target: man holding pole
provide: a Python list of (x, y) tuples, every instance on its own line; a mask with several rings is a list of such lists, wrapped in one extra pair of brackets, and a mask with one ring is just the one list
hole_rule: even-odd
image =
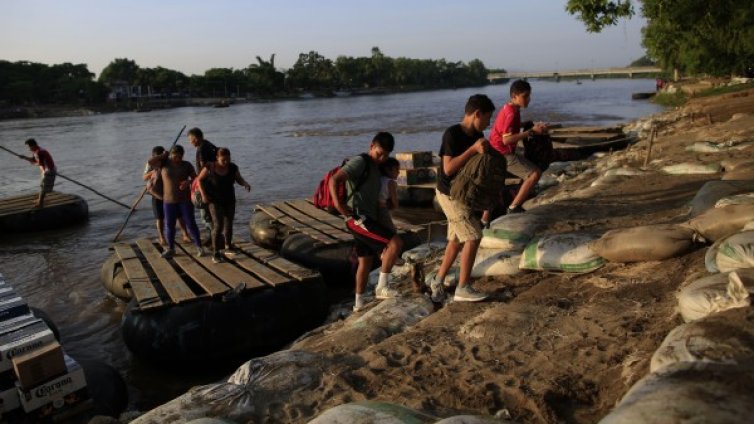
[(46, 149), (41, 148), (33, 138), (28, 138), (25, 143), (32, 153), (32, 157), (18, 155), (19, 157), (28, 161), (32, 164), (40, 167), (41, 174), (40, 191), (38, 199), (34, 206), (35, 208), (39, 208), (43, 207), (45, 195), (53, 190), (56, 174), (56, 168), (52, 157)]

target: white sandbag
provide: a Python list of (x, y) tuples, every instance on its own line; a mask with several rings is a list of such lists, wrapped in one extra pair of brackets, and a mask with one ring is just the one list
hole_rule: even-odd
[(725, 159), (720, 163), (726, 172), (741, 169), (750, 169), (754, 168), (754, 161), (750, 158), (737, 158), (733, 159)]
[(603, 175), (594, 180), (589, 186), (592, 187), (609, 186), (626, 180), (628, 176), (618, 175)]
[(728, 273), (721, 273), (701, 278), (682, 288), (677, 295), (679, 312), (686, 322), (694, 321), (714, 313), (750, 305), (750, 292), (754, 287), (754, 270), (744, 269)]
[[(460, 274), (460, 268), (458, 264), (454, 264), (448, 271), (443, 281), (445, 288), (457, 286)], [(437, 265), (433, 267), (427, 272), (425, 272), (425, 285), (429, 287), (432, 279), (435, 277), (439, 268), (439, 264), (435, 264)], [(456, 259), (456, 263), (460, 263), (460, 259)]]
[[(390, 281), (396, 284), (400, 284), (404, 282), (409, 281), (411, 274), (412, 264), (406, 261), (403, 265), (394, 265), (391, 271), (390, 275)], [(377, 285), (379, 279), (379, 275), (381, 271), (380, 266), (370, 272), (368, 276), (367, 287), (373, 287)]]
[(623, 166), (625, 167), (611, 169), (607, 170), (604, 174), (606, 176), (635, 176), (644, 175), (647, 173), (641, 170), (635, 169), (627, 166)]
[(548, 188), (556, 186), (560, 183), (559, 178), (555, 175), (545, 173), (540, 179), (537, 183), (537, 185), (540, 190), (544, 190)]
[(716, 260), (717, 252), (719, 245), (725, 239), (722, 239), (717, 241), (706, 250), (704, 259), (705, 263), (705, 268), (708, 272), (713, 273), (717, 273), (721, 271), (717, 267)]
[(710, 164), (690, 163), (683, 163), (679, 164), (663, 166), (660, 170), (666, 174), (675, 175), (704, 174), (714, 174), (720, 172), (722, 167), (717, 163)]
[(679, 256), (688, 252), (694, 248), (694, 230), (684, 226), (669, 224), (661, 224), (622, 229), (609, 231), (589, 245), (592, 250), (600, 256), (612, 262), (628, 262), (657, 261)]
[(742, 230), (744, 231), (753, 230), (754, 230), (754, 221), (751, 221), (744, 226)]
[(401, 256), (406, 262), (420, 262), (425, 261), (429, 258), (439, 255), (443, 255), (447, 243), (437, 242), (428, 243), (422, 244), (412, 249), (403, 252)]
[(751, 422), (751, 407), (754, 403), (754, 373), (751, 369), (738, 366), (712, 363), (693, 362), (689, 363), (682, 362), (668, 366), (656, 373), (650, 374), (635, 384), (628, 392), (613, 411), (601, 420), (599, 424), (626, 424), (709, 423), (738, 423)]
[(664, 367), (677, 362), (712, 362), (730, 364), (738, 364), (754, 358), (754, 327), (750, 323), (754, 316), (754, 311), (750, 308), (740, 308), (712, 315), (696, 321), (680, 325), (672, 330), (652, 356), (650, 366), (650, 372), (655, 372)]
[(754, 204), (754, 192), (752, 193), (747, 193), (735, 195), (724, 197), (719, 200), (714, 204), (716, 208), (728, 206), (733, 205), (749, 204)]
[(552, 162), (547, 169), (546, 173), (550, 173), (554, 175), (559, 175), (565, 172), (571, 166), (571, 162), (567, 162), (557, 161), (556, 162)]
[(501, 419), (490, 417), (479, 416), (473, 415), (459, 415), (440, 420), (433, 424), (513, 424), (513, 421), (505, 419)]
[(524, 251), (519, 265), (520, 269), (555, 271), (582, 273), (591, 272), (603, 266), (606, 261), (594, 252), (587, 245), (597, 237), (592, 235), (575, 233), (570, 233), (544, 236), (533, 240), (529, 243)]
[(719, 144), (708, 141), (699, 141), (687, 146), (684, 150), (691, 152), (714, 153), (720, 152), (724, 151), (728, 149), (727, 147)]
[(480, 243), (481, 248), (506, 249), (513, 251), (521, 251), (531, 239), (539, 229), (543, 227), (545, 223), (543, 218), (537, 215), (530, 213), (523, 214), (513, 214), (501, 216), (490, 223), (490, 228), (483, 230), (483, 237)]
[(738, 233), (724, 239), (720, 244), (716, 253), (716, 265), (720, 272), (727, 272), (743, 268), (754, 268), (754, 231), (751, 230)]
[(515, 275), (520, 273), (519, 265), (521, 253), (516, 251), (512, 252), (504, 249), (485, 249), (483, 248), (478, 250), (471, 273), (471, 278), (476, 278), (486, 276), (509, 275)]
[(310, 424), (372, 424), (376, 423), (383, 424), (427, 424), (437, 422), (437, 418), (403, 406), (384, 402), (370, 401), (357, 402), (340, 405), (327, 410), (317, 417), (307, 423)]
[(708, 241), (715, 241), (726, 237), (741, 231), (745, 225), (754, 220), (754, 205), (731, 205), (726, 207), (716, 208), (711, 208), (686, 222), (687, 224)]
[(729, 172), (725, 172), (721, 178), (721, 180), (754, 180), (754, 169), (748, 168), (750, 169), (737, 169)]
[(724, 198), (731, 196), (750, 192), (754, 191), (754, 181), (708, 181), (698, 191), (694, 197), (690, 202), (691, 210), (689, 214), (692, 218), (716, 206), (717, 202)]

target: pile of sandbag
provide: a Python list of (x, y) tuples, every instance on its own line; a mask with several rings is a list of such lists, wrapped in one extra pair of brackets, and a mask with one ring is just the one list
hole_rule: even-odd
[[(691, 208), (688, 216), (694, 217), (716, 206), (720, 200), (734, 195), (754, 192), (754, 181), (709, 181), (701, 187), (689, 204)], [(732, 203), (730, 204), (748, 204), (745, 202), (740, 202)]]
[(742, 230), (744, 226), (754, 220), (754, 203), (747, 205), (733, 205), (717, 208), (711, 208), (689, 220), (687, 224), (708, 241), (715, 241), (729, 236)]
[(461, 415), (442, 419), (399, 405), (384, 402), (372, 401), (364, 401), (345, 404), (331, 408), (312, 420), (307, 424), (373, 424), (377, 423), (384, 424), (500, 424), (511, 423), (511, 421), (476, 415)]
[(625, 263), (629, 262), (652, 261), (662, 260), (682, 255), (692, 250), (695, 246), (695, 234), (694, 230), (686, 226), (670, 224), (660, 224), (613, 230), (609, 231), (597, 240), (590, 243), (589, 247), (601, 257), (609, 261)]
[(532, 240), (526, 247), (521, 257), (519, 268), (523, 269), (543, 271), (557, 271), (579, 273), (591, 272), (603, 266), (606, 261), (590, 249), (589, 245), (596, 237), (589, 234), (567, 233), (563, 234), (546, 235)]
[(751, 302), (750, 291), (754, 290), (754, 269), (742, 269), (728, 273), (715, 274), (701, 278), (682, 288), (678, 295), (679, 312), (685, 321), (690, 322), (714, 313), (736, 308), (749, 306)]

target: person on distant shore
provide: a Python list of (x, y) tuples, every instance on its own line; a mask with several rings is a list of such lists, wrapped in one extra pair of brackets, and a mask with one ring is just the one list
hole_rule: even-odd
[[(190, 199), (190, 182), (196, 175), (194, 168), (189, 162), (183, 160), (184, 150), (182, 146), (176, 145), (171, 150), (167, 159), (161, 168), (160, 173), (163, 184), (163, 207), (165, 219), (165, 238), (169, 247), (161, 255), (166, 258), (171, 258), (175, 253), (175, 228), (177, 217), (182, 217), (197, 248), (196, 253), (197, 258), (205, 255), (202, 245), (199, 232), (194, 215), (194, 207)], [(155, 163), (159, 163), (159, 159), (165, 159), (164, 153)]]
[[(152, 196), (152, 209), (156, 222), (160, 245), (165, 246), (167, 245), (164, 235), (164, 220), (163, 197), (163, 183), (160, 174), (160, 164), (153, 164), (148, 161), (145, 166), (143, 178), (146, 183), (147, 192)], [(178, 217), (178, 224), (182, 232), (182, 236), (183, 242), (191, 242), (190, 238), (182, 217)], [(164, 155), (165, 149), (161, 146), (157, 146), (152, 149), (152, 158), (157, 158)]]
[[(521, 132), (521, 122), (520, 109), (528, 107), (530, 102), (532, 89), (528, 82), (521, 80), (517, 80), (510, 85), (510, 99), (499, 112), (490, 133), (490, 145), (506, 157), (507, 165), (507, 171), (523, 180), (520, 188), (507, 210), (507, 214), (521, 213), (525, 211), (521, 205), (528, 199), (530, 193), (542, 175), (542, 171), (524, 156), (523, 152), (516, 152), (518, 142), (524, 140), (534, 134), (546, 134), (549, 128), (543, 123), (537, 123), (528, 131)], [(489, 222), (489, 211), (485, 211), (481, 221), (485, 224)]]
[[(196, 148), (195, 170), (199, 174), (206, 165), (215, 161), (217, 153), (217, 147), (212, 143), (204, 138), (203, 132), (200, 128), (194, 127), (189, 130), (187, 134), (189, 142)], [(200, 216), (205, 228), (209, 233), (211, 239), (213, 224), (211, 215), (207, 207), (200, 208)]]
[(45, 149), (41, 148), (33, 138), (29, 138), (24, 142), (32, 153), (32, 157), (20, 155), (18, 157), (29, 161), (31, 164), (39, 166), (41, 172), (40, 189), (38, 198), (34, 205), (35, 208), (43, 208), (45, 195), (53, 190), (56, 176), (56, 166), (50, 153)]
[(437, 180), (436, 197), (448, 221), (447, 244), (441, 265), (436, 274), (429, 282), (432, 300), (440, 303), (445, 299), (444, 279), (459, 253), (461, 254), (460, 271), (458, 286), (455, 291), (454, 301), (482, 301), (489, 296), (476, 290), (471, 283), (471, 272), (482, 236), (481, 226), (478, 211), (474, 211), (471, 207), (450, 197), (450, 188), (455, 176), (473, 156), (485, 153), (489, 147), (489, 142), (484, 136), (483, 131), (488, 127), (495, 107), (491, 100), (485, 95), (477, 94), (470, 97), (465, 106), (465, 113), (462, 121), (450, 127), (444, 132), (439, 155), (441, 159)]
[(207, 204), (213, 221), (212, 240), (213, 255), (212, 260), (216, 263), (222, 262), (221, 249), (233, 250), (236, 248), (232, 245), (233, 229), (233, 222), (235, 214), (235, 206), (236, 200), (234, 188), (234, 183), (241, 185), (250, 193), (251, 187), (241, 176), (238, 166), (231, 162), (231, 157), (229, 149), (220, 147), (217, 151), (216, 161), (208, 163), (201, 171), (198, 177), (199, 183), (199, 188), (204, 203)]
[[(389, 286), (392, 268), (404, 244), (394, 231), (380, 224), (378, 213), (378, 201), (381, 184), (379, 165), (387, 160), (394, 147), (394, 137), (389, 132), (378, 132), (371, 143), (367, 156), (355, 156), (336, 172), (329, 182), (329, 188), (336, 210), (346, 218), (346, 226), (354, 236), (356, 253), (358, 257), (358, 265), (356, 275), (356, 281), (354, 311), (360, 311), (364, 306), (364, 296), (369, 273), (376, 255), (382, 254), (382, 263), (375, 294), (377, 299), (386, 299), (398, 296), (397, 291)], [(351, 195), (349, 204), (344, 204), (337, 195), (337, 186), (346, 182)], [(359, 180), (363, 181), (354, 191), (354, 186)]]

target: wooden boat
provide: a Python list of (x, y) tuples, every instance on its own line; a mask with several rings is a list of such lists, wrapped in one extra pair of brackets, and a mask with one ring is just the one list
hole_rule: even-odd
[[(351, 271), (351, 252), (353, 245), (353, 236), (348, 231), (342, 218), (317, 208), (307, 199), (297, 199), (257, 205), (250, 223), (251, 236), (256, 242), (278, 247), (282, 256), (292, 261), (320, 271), (328, 285), (352, 281), (353, 275)], [(422, 227), (395, 220), (398, 233), (404, 241), (404, 249), (409, 249), (419, 244), (426, 230)]]
[(37, 231), (55, 229), (83, 222), (88, 219), (88, 205), (84, 199), (76, 195), (60, 193), (54, 191), (47, 194), (42, 208), (34, 208), (33, 206), (38, 197), (38, 193), (16, 196), (0, 200), (0, 230), (4, 233)]
[(632, 94), (632, 99), (635, 100), (639, 100), (648, 99), (654, 97), (656, 94), (656, 92), (638, 92)]
[(188, 253), (192, 246), (177, 245), (176, 256), (170, 259), (161, 258), (158, 246), (148, 239), (139, 239), (134, 244), (120, 243), (113, 245), (116, 261), (109, 276), (104, 270), (105, 286), (113, 286), (115, 281), (124, 281), (121, 291), (132, 296), (121, 323), (122, 336), (129, 350), (137, 357), (153, 362), (195, 364), (200, 361), (238, 358), (250, 355), (267, 353), (289, 342), (322, 322), (328, 309), (325, 286), (319, 273), (285, 260), (276, 253), (250, 243), (239, 244), (239, 253), (226, 255), (226, 262), (214, 263), (210, 257), (197, 258)]

